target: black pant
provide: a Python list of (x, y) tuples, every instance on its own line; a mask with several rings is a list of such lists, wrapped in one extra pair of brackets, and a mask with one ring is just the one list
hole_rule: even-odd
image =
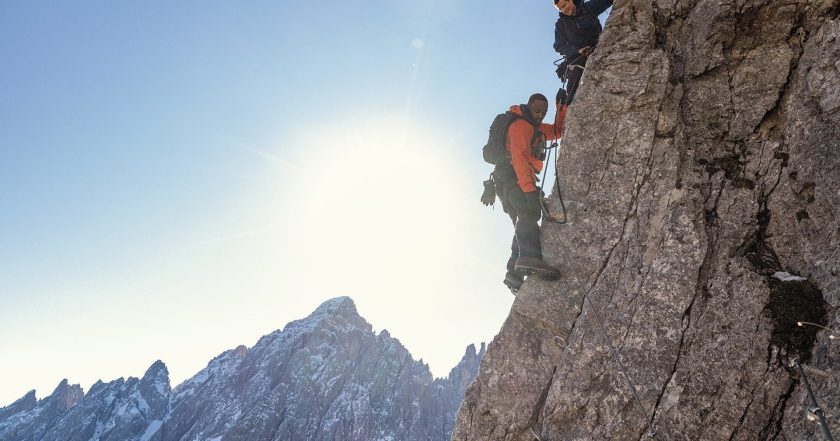
[(514, 236), (511, 247), (511, 256), (507, 264), (508, 271), (513, 271), (515, 263), (520, 255), (542, 258), (539, 221), (541, 216), (541, 209), (538, 199), (532, 198), (530, 203), (521, 189), (515, 182), (505, 186), (500, 198), (504, 211), (509, 215), (515, 226)]
[(564, 104), (571, 104), (580, 82), (588, 56), (580, 56), (579, 58), (569, 63), (567, 67), (566, 76), (567, 80), (566, 87), (566, 92), (567, 96)]

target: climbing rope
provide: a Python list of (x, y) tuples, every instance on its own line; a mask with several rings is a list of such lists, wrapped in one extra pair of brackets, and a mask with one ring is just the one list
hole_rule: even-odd
[[(590, 290), (594, 287), (594, 283), (589, 289), (584, 289), (583, 284), (577, 279), (578, 286), (580, 290), (589, 304), (598, 323), (601, 333), (627, 384), (631, 391), (646, 422), (645, 431), (645, 435), (650, 438), (656, 439), (652, 418), (648, 414), (635, 386), (630, 377), (626, 367), (623, 362), (618, 349), (612, 344), (601, 316), (600, 311), (589, 295)], [(545, 214), (545, 219), (558, 224), (567, 224), (567, 218), (566, 210), (559, 184), (559, 174), (557, 161), (559, 163), (559, 145), (556, 141), (557, 135), (557, 128), (555, 124), (554, 130), (555, 140), (547, 150), (546, 162), (549, 162), (551, 150), (556, 148), (557, 152), (555, 163), (555, 186), (563, 212), (563, 221), (558, 220), (551, 215), (541, 198), (541, 205)], [(532, 427), (528, 427), (537, 441), (543, 441), (540, 436)], [(567, 262), (571, 261), (563, 247), (559, 247)], [(545, 167), (542, 182), (546, 179), (548, 167)]]
[[(555, 139), (547, 150), (545, 164), (550, 163), (551, 153), (552, 149), (557, 151), (554, 166), (555, 170), (554, 177), (554, 186), (557, 192), (563, 215), (563, 221), (559, 220), (554, 216), (551, 213), (546, 203), (540, 197), (541, 207), (545, 215), (544, 219), (561, 225), (567, 223), (567, 215), (565, 206), (559, 184), (559, 174), (557, 164), (559, 161), (559, 145), (556, 140), (557, 136), (557, 129), (555, 124), (554, 131)], [(546, 182), (548, 167), (547, 165), (543, 171), (543, 175), (542, 182)]]
[(810, 384), (807, 376), (802, 366), (795, 358), (793, 361), (797, 367), (803, 380), (811, 405), (808, 409), (809, 414), (816, 417), (827, 441), (834, 441), (823, 411), (819, 406)]
[[(634, 384), (630, 378), (626, 367), (621, 359), (619, 350), (614, 347), (609, 336), (598, 308), (589, 295), (590, 290), (594, 287), (594, 283), (589, 289), (584, 289), (583, 284), (577, 279), (578, 288), (583, 292), (585, 298), (589, 304), (599, 326), (602, 336), (607, 344), (613, 357), (617, 363), (622, 374), (636, 401), (646, 423), (645, 430), (645, 435), (652, 439), (656, 439), (656, 434), (651, 417), (648, 414)], [(561, 246), (561, 251), (568, 262), (571, 262), (568, 255)]]
[[(580, 280), (577, 280), (578, 287), (583, 294), (590, 306), (597, 322), (603, 338), (607, 344), (613, 357), (618, 365), (621, 372), (637, 403), (646, 423), (645, 429), (646, 431), (645, 435), (652, 439), (656, 439), (654, 426), (652, 419), (648, 414), (634, 384), (630, 378), (628, 371), (620, 355), (620, 351), (613, 345), (607, 331), (600, 313), (600, 310), (591, 298), (589, 294), (594, 284), (586, 290)], [(571, 260), (564, 247), (560, 247), (561, 252), (568, 264)], [(561, 199), (561, 206), (563, 206), (564, 215), (564, 222), (554, 221), (558, 223), (566, 223), (566, 218), (565, 208), (562, 203), (562, 198), (559, 191), (559, 183), (558, 186), (558, 195)], [(555, 183), (559, 181), (555, 175)]]
[[(803, 380), (811, 405), (808, 409), (809, 415), (809, 420), (812, 414), (817, 420), (827, 441), (834, 441), (833, 437), (822, 410), (819, 406), (810, 384), (806, 371), (796, 358), (792, 361), (797, 367)], [(830, 331), (828, 337), (831, 341), (837, 338), (837, 332), (833, 329), (827, 327), (816, 323), (804, 321), (796, 321), (797, 326), (802, 327), (807, 325)]]
[(840, 333), (831, 328), (816, 323), (805, 321), (797, 321), (796, 324), (800, 327), (804, 327), (805, 325), (817, 327), (826, 330), (830, 331), (830, 334), (828, 336), (829, 339), (832, 340), (839, 338)]
[[(645, 436), (655, 440), (657, 439), (655, 430), (652, 419), (648, 414), (634, 384), (630, 378), (628, 371), (620, 356), (620, 352), (612, 343), (609, 337), (598, 307), (592, 300), (589, 293), (592, 288), (584, 289), (583, 284), (577, 279), (578, 288), (583, 292), (585, 298), (589, 304), (598, 323), (602, 336), (606, 342), (614, 359), (618, 365), (621, 372), (637, 403), (646, 423), (645, 430)], [(540, 435), (531, 426), (529, 428), (536, 441), (543, 441)], [(568, 254), (561, 250), (568, 263), (570, 260)]]

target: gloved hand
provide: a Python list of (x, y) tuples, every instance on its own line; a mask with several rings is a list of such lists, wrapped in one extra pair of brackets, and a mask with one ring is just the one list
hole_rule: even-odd
[(494, 205), (496, 197), (496, 192), (495, 185), (492, 180), (485, 180), (484, 183), (484, 189), (483, 193), (481, 197), (481, 201), (485, 206), (489, 206)]
[(558, 108), (561, 105), (566, 104), (567, 96), (567, 91), (562, 87), (560, 87), (557, 93), (556, 98), (556, 104)]

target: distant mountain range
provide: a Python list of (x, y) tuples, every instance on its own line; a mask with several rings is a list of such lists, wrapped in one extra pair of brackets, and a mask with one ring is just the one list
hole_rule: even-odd
[(155, 362), (141, 378), (119, 379), (108, 383), (98, 382), (85, 394), (79, 386), (62, 381), (50, 396), (37, 401), (34, 390), (0, 411), (0, 441), (302, 441), (306, 440), (379, 441), (449, 440), (465, 389), (474, 379), (485, 350), (484, 343), (478, 351), (470, 344), (461, 362), (444, 378), (434, 379), (427, 365), (415, 360), (405, 347), (385, 330), (377, 335), (357, 311), (351, 298), (341, 297), (325, 302), (307, 318), (289, 323), (284, 329), (264, 336), (251, 349), (241, 345), (216, 357), (201, 371), (174, 389), (170, 387), (167, 367), (160, 361)]

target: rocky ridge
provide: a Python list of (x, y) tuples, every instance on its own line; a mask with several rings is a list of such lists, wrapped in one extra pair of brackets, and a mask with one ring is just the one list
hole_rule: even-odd
[[(520, 292), (499, 335), (494, 339), (460, 410), (453, 440), (727, 440), (822, 439), (821, 429), (803, 416), (809, 405), (801, 375), (792, 364), (795, 359), (804, 364), (815, 393), (837, 437), (840, 432), (840, 346), (822, 326), (840, 330), (840, 192), (840, 111), (840, 8), (837, 1), (730, 0), (617, 0), (570, 112), (557, 164), (570, 222), (542, 226), (545, 257), (565, 274), (560, 282), (528, 281)], [(560, 210), (556, 190), (550, 200), (551, 210)]]
[(205, 369), (172, 390), (165, 365), (159, 361), (153, 364), (142, 378), (119, 379), (108, 383), (98, 382), (84, 395), (79, 385), (69, 386), (65, 379), (53, 394), (39, 401), (33, 390), (9, 406), (0, 409), (0, 441), (67, 441), (286, 440), (449, 440), (464, 391), (475, 376), (485, 349), (469, 346), (462, 360), (446, 378), (433, 379), (427, 365), (413, 359), (410, 353), (386, 331), (375, 334), (370, 324), (358, 315), (352, 299), (342, 297), (325, 302), (308, 317), (288, 324), (284, 329), (262, 337), (252, 348), (241, 346), (223, 353), (211, 361)]

